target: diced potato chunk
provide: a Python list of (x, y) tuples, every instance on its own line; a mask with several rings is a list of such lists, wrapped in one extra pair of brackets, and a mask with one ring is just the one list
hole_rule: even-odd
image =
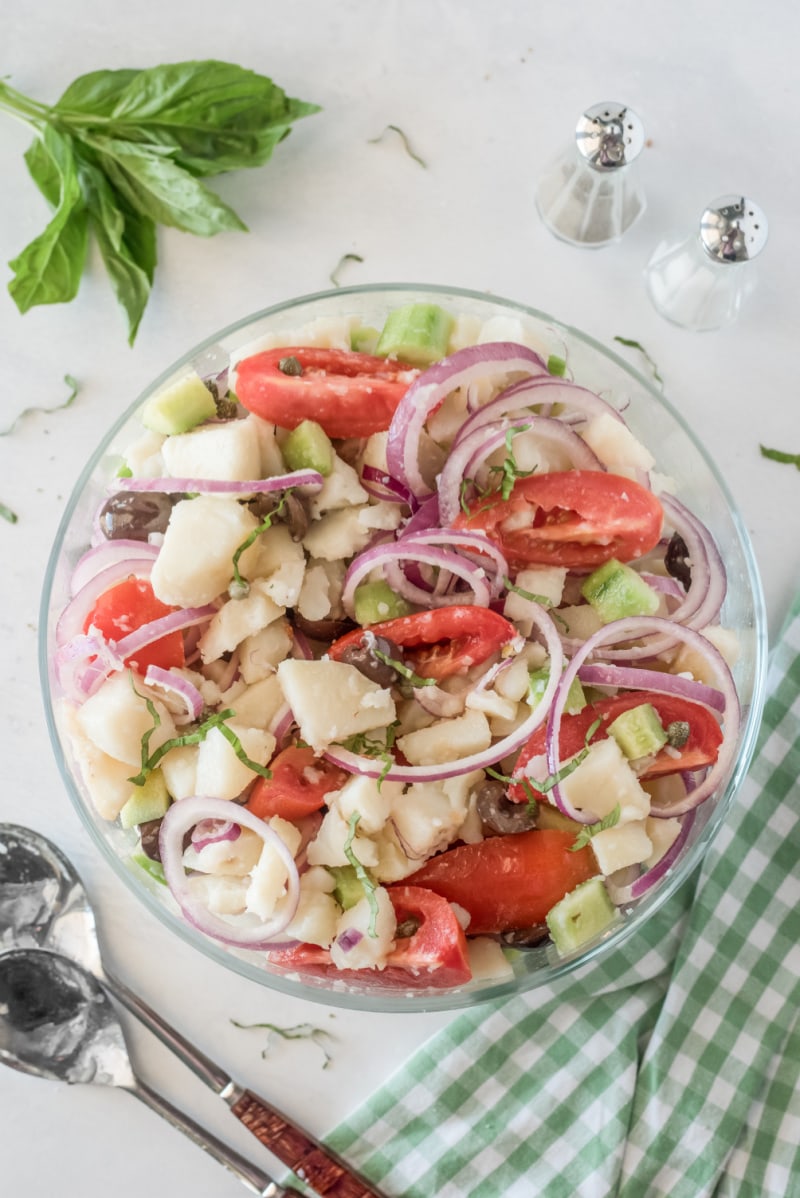
[(284, 702), (283, 694), (276, 673), (272, 674), (240, 690), (236, 696), (229, 699), (227, 695), (223, 697), (223, 706), (233, 708), (236, 716), (236, 722), (254, 728), (268, 728), (270, 723)]
[(148, 745), (151, 754), (163, 743), (175, 736), (174, 721), (164, 704), (158, 699), (151, 700), (160, 722), (154, 729), (154, 719), (147, 707), (147, 701), (134, 691), (131, 673), (127, 670), (112, 674), (80, 708), (77, 714), (77, 723), (84, 735), (98, 748), (111, 757), (135, 767), (137, 772), (142, 760), (142, 739), (147, 733), (151, 733)]
[(227, 421), (217, 424), (205, 425), (188, 432), (169, 436), (163, 444), (162, 455), (168, 472), (172, 477), (245, 481), (261, 478), (261, 455), (258, 434), (253, 423), (245, 419)]
[(199, 746), (193, 745), (173, 747), (159, 762), (168, 792), (174, 800), (179, 800), (197, 795), (197, 762)]
[[(307, 846), (307, 858), (310, 865), (339, 866), (350, 864), (348, 856), (345, 852), (345, 846), (350, 836), (349, 824), (337, 807), (333, 804), (326, 813), (316, 836)], [(359, 835), (357, 827), (351, 842), (350, 847), (357, 860), (366, 867), (377, 865), (379, 853), (376, 845), (368, 836)]]
[(279, 606), (267, 595), (265, 586), (260, 580), (250, 584), (249, 593), (239, 599), (229, 599), (212, 618), (199, 640), (198, 645), (203, 663), (215, 661), (225, 653), (231, 652), (246, 638), (254, 635), (284, 615), (285, 608)]
[(294, 916), (284, 931), (288, 937), (325, 948), (329, 948), (337, 931), (337, 926), (342, 910), (332, 895), (306, 883), (306, 874), (300, 879), (301, 885), (299, 903)]
[(327, 561), (341, 560), (350, 558), (366, 546), (371, 536), (371, 530), (362, 523), (359, 518), (360, 508), (350, 507), (327, 513), (312, 523), (304, 538), (305, 548), (311, 556)]
[(511, 979), (513, 975), (513, 968), (505, 956), (501, 947), (495, 940), (485, 936), (471, 938), (467, 943), (469, 964), (474, 982), (484, 980), (497, 982)]
[[(179, 501), (173, 509), (160, 551), (152, 568), (151, 579), (155, 595), (164, 603), (185, 607), (207, 604), (227, 589), (233, 577), (233, 555), (258, 525), (255, 518), (248, 510), (233, 499), (200, 495), (195, 499)], [(250, 546), (240, 557), (239, 566), (243, 575), (248, 576), (248, 565), (255, 557), (255, 546)]]
[[(198, 794), (225, 799), (236, 799), (258, 776), (237, 756), (234, 746), (229, 743), (218, 728), (212, 728), (199, 746), (196, 781)], [(274, 736), (262, 729), (247, 727), (231, 721), (227, 725), (238, 737), (245, 754), (259, 765), (264, 766), (271, 760), (276, 744)]]
[(354, 468), (337, 455), (334, 455), (333, 468), (321, 487), (313, 492), (308, 501), (308, 508), (311, 515), (316, 518), (327, 512), (349, 507), (363, 505), (368, 501), (369, 497), (361, 484), (358, 474)]
[(300, 736), (318, 752), (334, 741), (341, 741), (355, 734), (385, 727), (395, 719), (395, 705), (390, 692), (380, 687), (349, 664), (331, 661), (284, 660), (278, 667), (278, 675), (284, 695), (300, 725)]
[(481, 711), (467, 711), (463, 716), (438, 721), (426, 728), (408, 734), (398, 739), (398, 746), (411, 765), (438, 765), (489, 749), (492, 739), (488, 720)]
[(83, 735), (77, 724), (75, 709), (64, 706), (62, 717), (70, 736), (70, 746), (76, 769), (84, 784), (94, 807), (101, 818), (113, 821), (129, 798), (132, 790), (130, 779), (132, 772), (130, 765), (109, 756)]
[(651, 470), (655, 465), (655, 460), (651, 454), (623, 422), (604, 412), (590, 420), (583, 432), (583, 438), (604, 465), (612, 469), (619, 466), (647, 471)]
[(254, 635), (246, 638), (240, 646), (240, 672), (246, 683), (254, 683), (273, 675), (279, 663), (285, 659), (291, 650), (292, 642), (287, 621), (279, 619)]
[[(340, 916), (335, 937), (330, 949), (332, 962), (340, 969), (355, 969), (384, 968), (386, 958), (394, 943), (394, 938), (397, 924), (393, 906), (386, 890), (382, 887), (377, 887), (374, 893), (378, 911), (373, 934), (372, 926), (373, 918), (372, 908), (366, 896)], [(353, 933), (360, 934), (360, 938), (354, 943)]]
[(652, 851), (652, 845), (646, 831), (644, 821), (634, 821), (615, 826), (598, 832), (593, 835), (590, 843), (601, 872), (607, 876), (619, 870), (646, 860)]
[(335, 805), (347, 823), (356, 812), (359, 817), (357, 828), (362, 835), (371, 835), (380, 831), (388, 818), (393, 805), (403, 792), (403, 784), (384, 780), (379, 787), (376, 779), (354, 774), (337, 793), (328, 795), (328, 806)]
[(257, 554), (248, 577), (257, 577), (266, 595), (280, 606), (293, 607), (296, 603), (302, 585), (305, 568), (305, 555), (301, 544), (293, 540), (289, 529), (285, 524), (275, 523), (261, 533), (257, 541)]
[[(247, 891), (247, 910), (266, 920), (272, 916), (281, 898), (285, 895), (288, 881), (288, 872), (286, 863), (269, 839), (265, 839), (259, 857), (250, 872), (250, 884)], [(293, 824), (279, 817), (275, 816), (268, 821), (270, 828), (284, 843), (293, 857), (301, 844), (301, 833)]]
[(256, 832), (248, 828), (241, 828), (239, 834), (235, 839), (211, 841), (200, 848), (190, 845), (183, 852), (183, 864), (186, 869), (216, 875), (246, 877), (257, 863), (262, 850), (262, 839)]
[(616, 741), (611, 736), (590, 745), (586, 757), (560, 784), (562, 795), (579, 811), (593, 814), (598, 820), (609, 814), (619, 803), (620, 809), (619, 824), (645, 819), (650, 809), (650, 797), (643, 788)]
[(652, 868), (665, 854), (672, 846), (680, 833), (682, 823), (676, 818), (662, 818), (648, 817), (645, 822), (645, 829), (652, 846), (652, 851), (643, 863), (646, 869)]

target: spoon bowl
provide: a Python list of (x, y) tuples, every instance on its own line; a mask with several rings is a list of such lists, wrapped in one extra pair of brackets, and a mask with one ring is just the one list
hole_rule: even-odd
[(238, 1177), (246, 1187), (263, 1198), (282, 1198), (299, 1192), (280, 1186), (148, 1086), (133, 1070), (122, 1030), (113, 1005), (101, 982), (87, 969), (63, 955), (43, 948), (9, 950), (0, 954), (0, 1061), (13, 1069), (36, 1077), (63, 1082), (108, 1085), (126, 1090), (170, 1122)]

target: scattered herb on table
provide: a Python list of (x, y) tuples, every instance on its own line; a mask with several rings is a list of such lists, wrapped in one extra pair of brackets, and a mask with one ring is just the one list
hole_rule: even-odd
[(336, 287), (340, 287), (339, 275), (345, 264), (351, 261), (361, 263), (364, 261), (363, 257), (355, 253), (346, 253), (340, 259), (336, 267), (330, 276), (331, 283)]
[(389, 124), (378, 137), (369, 139), (369, 144), (376, 144), (383, 140), (387, 132), (394, 132), (399, 136), (408, 155), (418, 163), (422, 168), (427, 169), (427, 164), (424, 159), (417, 154), (412, 148), (409, 139), (402, 129), (393, 124)]
[(333, 1059), (324, 1042), (326, 1039), (330, 1040), (334, 1038), (330, 1032), (310, 1024), (304, 1023), (288, 1027), (284, 1027), (268, 1022), (262, 1022), (246, 1024), (231, 1019), (232, 1025), (242, 1030), (263, 1029), (271, 1033), (266, 1046), (262, 1051), (262, 1059), (267, 1057), (271, 1047), (272, 1036), (277, 1036), (286, 1040), (308, 1039), (318, 1046), (323, 1054), (324, 1060), (322, 1068), (327, 1068)]
[(760, 444), (760, 451), (763, 457), (781, 463), (788, 464), (792, 464), (800, 471), (800, 453), (796, 454), (787, 453), (779, 450), (768, 448)]
[(54, 105), (41, 104), (0, 81), (0, 106), (33, 128), (37, 135), (24, 155), (30, 174), (55, 213), (44, 231), (9, 264), (15, 273), (8, 288), (21, 313), (39, 304), (67, 302), (75, 297), (86, 262), (90, 232), (94, 234), (118, 299), (127, 313), (130, 344), (134, 339), (151, 290), (157, 258), (156, 229), (159, 223), (206, 237), (224, 230), (247, 230), (238, 215), (200, 180), (208, 176), (264, 164), (298, 118), (320, 111), (317, 105), (290, 98), (268, 78), (234, 64), (205, 59), (142, 69), (98, 70), (76, 78)]
[(654, 379), (663, 387), (663, 380), (653, 359), (644, 347), (638, 341), (619, 336), (615, 336), (613, 340), (627, 347), (636, 349), (642, 354), (652, 371)]
[(0, 516), (8, 522), (13, 524), (18, 522), (18, 516), (13, 510), (3, 503), (0, 502)]
[(36, 412), (49, 414), (67, 408), (73, 403), (79, 392), (79, 385), (76, 379), (69, 374), (65, 374), (63, 382), (70, 388), (70, 392), (66, 400), (52, 407), (43, 407), (31, 406), (24, 409), (17, 415), (10, 425), (0, 431), (0, 436), (5, 436), (11, 434), (22, 419), (29, 414)]

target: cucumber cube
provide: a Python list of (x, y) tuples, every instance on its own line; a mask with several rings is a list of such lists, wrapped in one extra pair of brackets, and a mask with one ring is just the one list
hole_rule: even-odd
[(362, 584), (356, 588), (354, 596), (354, 609), (356, 622), (364, 626), (410, 614), (412, 607), (386, 583), (381, 580)]
[(347, 910), (354, 906), (364, 897), (366, 892), (362, 883), (358, 878), (354, 867), (350, 865), (329, 867), (329, 872), (333, 875), (336, 884), (332, 894), (343, 910)]
[(602, 877), (595, 877), (579, 885), (551, 908), (546, 917), (546, 921), (555, 946), (560, 955), (571, 953), (598, 935), (616, 919), (617, 913), (608, 895)]
[(120, 811), (120, 822), (122, 827), (126, 829), (161, 818), (165, 815), (170, 803), (170, 798), (161, 769), (154, 769), (147, 777), (142, 786), (136, 787)]
[(617, 742), (627, 758), (633, 760), (656, 754), (667, 742), (668, 738), (655, 708), (649, 703), (643, 703), (620, 714), (608, 727), (608, 732)]
[(625, 617), (643, 615), (654, 615), (659, 607), (659, 595), (631, 567), (612, 558), (589, 575), (581, 586), (581, 593), (598, 615), (604, 625)]
[(313, 470), (326, 477), (332, 473), (334, 462), (334, 451), (330, 439), (319, 424), (310, 420), (304, 420), (288, 434), (282, 446), (282, 453), (285, 461), (290, 470)]
[(173, 435), (187, 432), (216, 415), (216, 404), (213, 396), (197, 373), (192, 373), (148, 399), (142, 409), (141, 418), (144, 425), (150, 430), (167, 435)]
[(375, 352), (379, 357), (392, 356), (415, 366), (427, 366), (445, 356), (454, 322), (453, 317), (438, 305), (418, 302), (396, 309), (389, 313), (379, 338)]

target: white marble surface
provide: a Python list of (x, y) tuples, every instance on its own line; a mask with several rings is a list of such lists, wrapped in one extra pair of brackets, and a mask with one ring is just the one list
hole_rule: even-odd
[[(669, 397), (708, 444), (742, 511), (761, 567), (773, 635), (798, 581), (798, 473), (760, 458), (758, 442), (800, 452), (796, 370), (800, 135), (793, 111), (794, 50), (800, 31), (797, 6), (783, 0), (757, 12), (742, 0), (659, 3), (621, 0), (611, 9), (581, 0), (562, 5), (468, 0), (293, 0), (235, 0), (223, 8), (207, 0), (93, 4), (85, 0), (6, 0), (0, 13), (3, 71), (15, 86), (43, 100), (54, 99), (75, 76), (90, 70), (214, 56), (256, 68), (325, 111), (300, 123), (266, 168), (224, 177), (216, 185), (252, 230), (206, 240), (163, 231), (155, 289), (134, 350), (96, 256), (75, 303), (18, 314), (4, 287), (0, 293), (1, 427), (28, 405), (55, 406), (65, 397), (65, 372), (80, 380), (80, 394), (69, 410), (26, 416), (0, 444), (0, 499), (20, 516), (15, 526), (0, 520), (0, 650), (5, 684), (0, 695), (0, 735), (6, 772), (0, 814), (48, 833), (75, 860), (96, 903), (105, 948), (117, 971), (244, 1081), (321, 1133), (370, 1092), (448, 1017), (443, 1015), (370, 1016), (297, 1003), (216, 968), (154, 922), (94, 852), (65, 795), (46, 736), (36, 665), (38, 602), (45, 562), (63, 502), (104, 427), (172, 359), (225, 323), (284, 298), (326, 288), (343, 253), (361, 255), (342, 272), (342, 282), (442, 282), (486, 290), (537, 306), (607, 342), (617, 333), (643, 342), (660, 367)], [(73, 1090), (1, 1071), (2, 1191), (10, 1194), (140, 1198), (143, 1189), (175, 1198), (242, 1193), (236, 1181), (126, 1095), (87, 1088)], [(566, 141), (582, 108), (607, 98), (625, 101), (641, 114), (651, 143), (641, 157), (649, 210), (618, 247), (580, 252), (554, 240), (537, 220), (532, 200), (537, 175)], [(709, 199), (729, 191), (747, 192), (765, 208), (772, 226), (758, 289), (737, 327), (700, 336), (669, 326), (648, 305), (640, 274), (651, 250), (666, 231), (690, 228)], [(0, 114), (0, 262), (8, 261), (43, 227), (47, 214), (23, 166), (27, 130)], [(263, 1166), (269, 1157), (184, 1070), (128, 1020), (135, 1059), (150, 1081)], [(334, 1061), (326, 1071), (313, 1044), (280, 1044), (262, 1061), (263, 1036), (233, 1029), (230, 1019), (288, 1024), (308, 1019), (335, 1030)], [(371, 145), (389, 123), (401, 126), (429, 167), (420, 168), (391, 136)]]

